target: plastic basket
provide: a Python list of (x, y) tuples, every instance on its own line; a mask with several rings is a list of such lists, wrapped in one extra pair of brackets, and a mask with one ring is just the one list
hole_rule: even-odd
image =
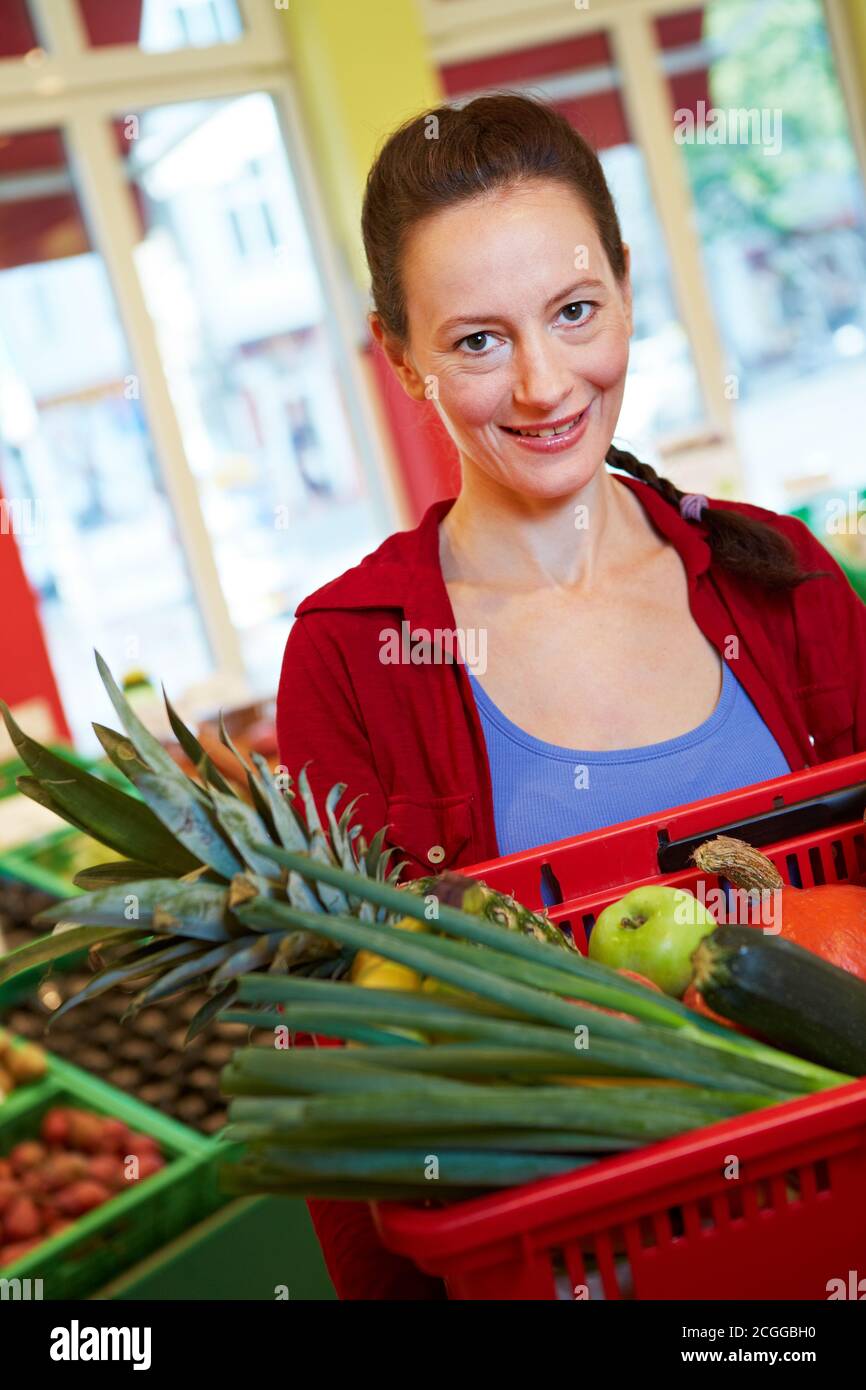
[[(373, 1209), (384, 1244), (446, 1281), (449, 1296), (458, 1299), (827, 1299), (829, 1280), (866, 1276), (866, 1079), (818, 1095), (796, 1100), (608, 1159), (579, 1172), (438, 1209), (382, 1202)], [(559, 884), (562, 900), (549, 914), (570, 927), (579, 945), (600, 911), (638, 884), (661, 883), (696, 890), (699, 881), (714, 888), (720, 881), (688, 864), (694, 845), (722, 831), (760, 845), (787, 881), (803, 886), (843, 880), (866, 883), (866, 753), (468, 869), (531, 907), (541, 906), (541, 882)], [(724, 1176), (732, 1154), (739, 1160), (739, 1180)]]
[(46, 1240), (11, 1265), (0, 1267), (0, 1279), (42, 1279), (42, 1297), (53, 1300), (83, 1298), (230, 1200), (218, 1190), (218, 1162), (231, 1155), (230, 1147), (205, 1137), (104, 1082), (49, 1054), (49, 1071), (39, 1083), (19, 1087), (0, 1106), (0, 1154), (5, 1155), (21, 1140), (37, 1137), (43, 1113), (55, 1106), (75, 1106), (120, 1118), (136, 1131), (154, 1136), (167, 1160), (164, 1168), (75, 1221), (66, 1230)]

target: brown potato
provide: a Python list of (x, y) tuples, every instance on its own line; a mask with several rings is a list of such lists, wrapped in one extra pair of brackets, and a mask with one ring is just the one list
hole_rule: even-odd
[(3, 1059), (4, 1068), (9, 1072), (17, 1084), (29, 1084), (42, 1078), (47, 1072), (47, 1060), (45, 1052), (37, 1044), (25, 1043), (19, 1047), (8, 1048)]

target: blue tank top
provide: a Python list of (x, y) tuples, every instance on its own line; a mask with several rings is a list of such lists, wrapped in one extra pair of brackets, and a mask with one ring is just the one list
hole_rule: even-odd
[(730, 667), (724, 663), (721, 695), (713, 714), (697, 728), (677, 738), (636, 748), (608, 751), (589, 751), (559, 747), (535, 738), (511, 722), (490, 699), (476, 677), (469, 674), (486, 741), (492, 780), (495, 826), (500, 856), (527, 849), (784, 775), (791, 771), (784, 754)]

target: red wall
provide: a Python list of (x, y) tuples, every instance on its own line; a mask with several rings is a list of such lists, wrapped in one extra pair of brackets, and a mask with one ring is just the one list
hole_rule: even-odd
[(38, 614), (37, 601), (24, 572), (16, 540), (10, 532), (0, 533), (0, 594), (2, 601), (0, 608), (0, 697), (12, 707), (29, 700), (42, 698), (46, 701), (56, 722), (59, 736), (67, 740), (72, 740), (53, 675)]

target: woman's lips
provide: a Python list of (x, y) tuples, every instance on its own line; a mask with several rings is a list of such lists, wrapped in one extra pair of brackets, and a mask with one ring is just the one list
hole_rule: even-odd
[[(562, 452), (576, 444), (586, 430), (589, 416), (593, 403), (591, 403), (577, 416), (566, 431), (546, 437), (522, 435), (508, 427), (501, 427), (506, 434), (519, 446), (532, 452), (546, 454)], [(542, 429), (546, 426), (540, 425), (532, 428)]]

